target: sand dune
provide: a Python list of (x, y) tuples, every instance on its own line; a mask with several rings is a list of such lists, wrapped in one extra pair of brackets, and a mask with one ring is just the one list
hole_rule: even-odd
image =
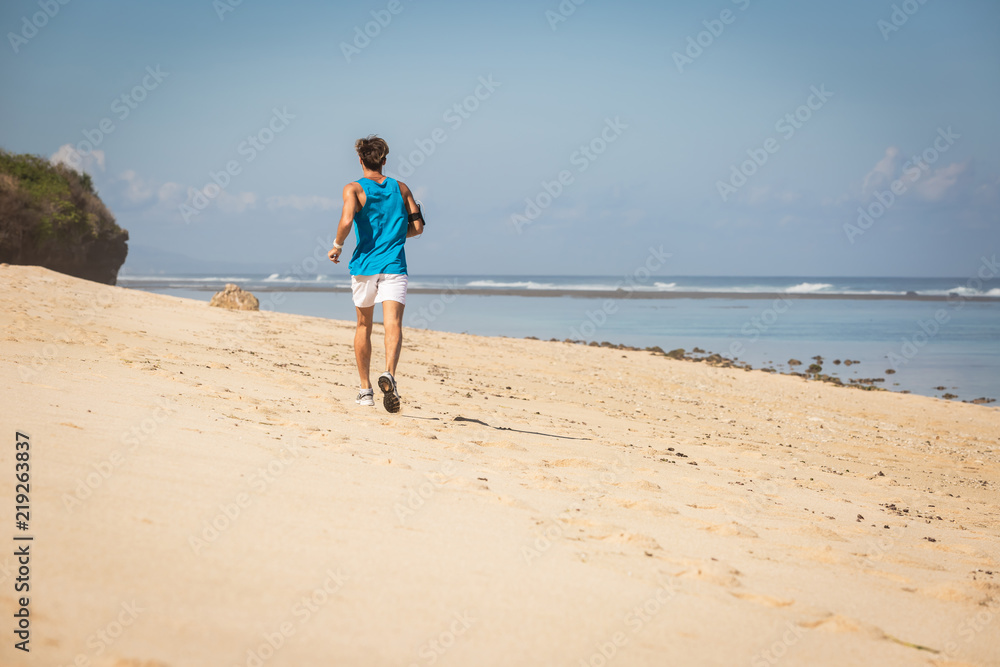
[[(9, 629), (0, 648), (2, 665), (188, 666), (211, 665), (1000, 665), (1000, 410), (911, 395), (860, 391), (758, 372), (715, 368), (635, 352), (543, 342), (407, 330), (399, 376), (402, 414), (354, 405), (353, 324), (270, 312), (229, 312), (194, 301), (89, 283), (37, 268), (0, 268), (0, 377), (3, 383), (1, 497), (13, 522), (15, 432), (31, 436), (31, 654), (17, 651)], [(0, 598), (9, 626), (17, 606), (15, 558), (0, 555)]]

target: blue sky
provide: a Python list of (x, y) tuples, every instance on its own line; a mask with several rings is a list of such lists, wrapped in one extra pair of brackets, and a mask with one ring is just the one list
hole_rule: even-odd
[[(387, 171), (408, 183), (424, 204), (428, 232), (407, 247), (413, 274), (625, 274), (644, 262), (653, 246), (672, 255), (662, 275), (832, 275), (967, 276), (1000, 245), (1000, 135), (996, 121), (1000, 98), (1000, 5), (990, 0), (845, 0), (835, 3), (746, 0), (662, 3), (595, 0), (487, 3), (381, 0), (350, 3), (181, 0), (170, 2), (14, 0), (2, 4), (0, 147), (74, 162), (92, 174), (102, 197), (131, 236), (130, 274), (197, 266), (291, 272), (331, 237), (339, 217), (341, 187), (360, 176), (353, 140), (376, 132), (390, 143)], [(230, 165), (221, 190), (208, 185)], [(347, 269), (327, 264), (319, 270), (334, 275)]]

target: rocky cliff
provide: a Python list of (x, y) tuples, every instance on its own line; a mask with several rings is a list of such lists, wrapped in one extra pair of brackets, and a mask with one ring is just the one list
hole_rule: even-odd
[(95, 192), (89, 175), (79, 173), (62, 165), (54, 165), (41, 156), (16, 155), (0, 150), (0, 262), (41, 266), (74, 276), (108, 284), (115, 284), (119, 269), (126, 259), (128, 232), (117, 225), (114, 218)]

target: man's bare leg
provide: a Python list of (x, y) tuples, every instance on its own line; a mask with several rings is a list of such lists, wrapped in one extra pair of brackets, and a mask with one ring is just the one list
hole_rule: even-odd
[(385, 335), (386, 369), (394, 377), (401, 350), (402, 338), (402, 321), (404, 309), (404, 304), (394, 301), (387, 300), (382, 303)]
[(372, 322), (374, 306), (364, 308), (356, 307), (357, 313), (357, 326), (354, 341), (356, 360), (362, 389), (371, 389), (370, 376), (371, 342)]

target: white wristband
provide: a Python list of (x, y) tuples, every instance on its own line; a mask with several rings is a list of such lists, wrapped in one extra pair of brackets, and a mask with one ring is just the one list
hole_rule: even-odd
[(344, 246), (341, 244), (337, 244), (335, 241), (333, 244), (333, 248), (336, 250), (342, 250)]

